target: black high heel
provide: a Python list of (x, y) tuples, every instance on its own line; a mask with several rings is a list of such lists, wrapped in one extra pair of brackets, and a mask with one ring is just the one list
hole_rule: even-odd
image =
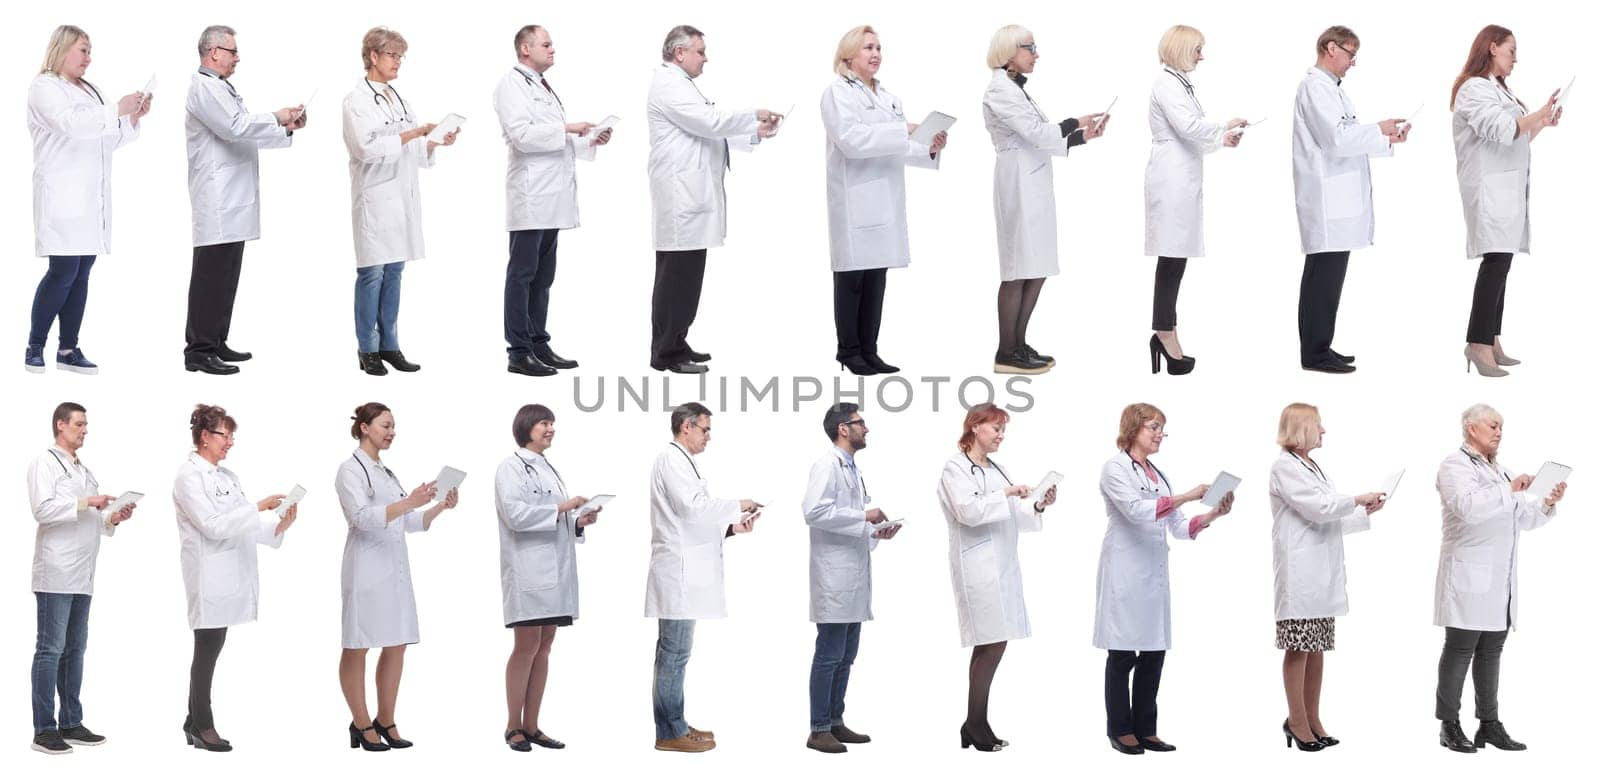
[(890, 374), (899, 372), (900, 368), (885, 362), (875, 353), (862, 355), (863, 359), (878, 373), (883, 374)]
[(1191, 356), (1176, 358), (1166, 351), (1158, 336), (1152, 334), (1149, 344), (1153, 374), (1160, 372), (1162, 358), (1165, 358), (1167, 371), (1171, 375), (1184, 375), (1189, 373), (1194, 369), (1196, 360)]
[(381, 742), (371, 742), (365, 739), (362, 733), (377, 730), (373, 725), (363, 728), (357, 728), (353, 722), (349, 726), (350, 748), (354, 749), (359, 747), (365, 751), (378, 752), (390, 750), (390, 746)]
[(390, 730), (396, 726), (392, 724), (386, 726), (381, 724), (374, 718), (372, 726), (380, 737), (390, 748), (399, 749), (408, 748), (414, 745), (412, 741), (401, 738), (397, 738), (391, 735)]
[(1286, 748), (1293, 746), (1297, 747), (1301, 751), (1313, 752), (1320, 751), (1326, 747), (1321, 741), (1316, 739), (1313, 732), (1314, 739), (1308, 742), (1300, 740), (1293, 732), (1287, 719), (1282, 724), (1282, 731), (1286, 738)]
[(839, 361), (841, 368), (849, 370), (852, 374), (860, 376), (874, 375), (880, 372), (873, 366), (862, 356), (857, 355), (852, 357), (841, 358)]
[(1313, 735), (1316, 736), (1318, 742), (1322, 744), (1324, 748), (1331, 747), (1341, 743), (1339, 739), (1326, 735), (1317, 735), (1313, 729)]
[(1124, 754), (1133, 755), (1143, 755), (1145, 751), (1143, 744), (1128, 745), (1123, 743), (1116, 737), (1108, 737), (1110, 744), (1115, 750)]
[(963, 723), (960, 732), (962, 749), (971, 747), (983, 752), (998, 752), (1003, 746), (993, 741), (987, 740), (975, 734), (967, 724)]

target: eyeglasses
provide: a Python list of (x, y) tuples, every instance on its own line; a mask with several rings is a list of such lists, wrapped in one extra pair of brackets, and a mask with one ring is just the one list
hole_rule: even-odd
[(238, 55), (238, 49), (219, 46), (214, 46), (213, 49), (224, 51), (232, 54), (237, 57)]
[(699, 430), (708, 435), (711, 433), (711, 428), (708, 426), (702, 426), (697, 423), (691, 422), (691, 426)]
[(1336, 47), (1345, 52), (1349, 57), (1352, 64), (1355, 62), (1357, 55), (1356, 51), (1347, 48), (1342, 44), (1335, 42)]
[(406, 56), (404, 53), (383, 50), (379, 52), (397, 62), (402, 62)]
[(1038, 46), (1034, 43), (1023, 43), (1018, 45), (1018, 48), (1027, 51), (1031, 54), (1037, 56), (1038, 54)]
[(844, 423), (850, 426), (860, 425), (864, 426), (866, 422), (862, 419), (858, 418), (857, 419), (849, 420)]
[(1165, 428), (1163, 423), (1151, 422), (1142, 426), (1147, 430), (1158, 436), (1166, 436)]
[(208, 429), (207, 432), (230, 441), (234, 440), (236, 436), (234, 432), (214, 430)]

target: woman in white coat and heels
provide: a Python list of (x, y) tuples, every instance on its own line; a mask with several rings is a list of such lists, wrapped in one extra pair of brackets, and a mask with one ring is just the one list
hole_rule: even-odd
[(1224, 123), (1207, 121), (1189, 76), (1203, 58), (1204, 36), (1195, 28), (1177, 24), (1164, 32), (1157, 49), (1163, 68), (1152, 84), (1149, 106), (1152, 147), (1145, 174), (1145, 256), (1157, 256), (1152, 307), (1152, 336), (1149, 343), (1153, 373), (1159, 372), (1164, 357), (1169, 375), (1185, 375), (1194, 369), (1195, 359), (1184, 354), (1177, 335), (1176, 303), (1188, 258), (1204, 256), (1202, 200), (1204, 154), (1240, 144), (1247, 121), (1235, 117)]
[(370, 375), (386, 375), (385, 363), (402, 372), (418, 371), (420, 366), (407, 360), (400, 348), (397, 324), (401, 290), (401, 275), (407, 262), (424, 258), (418, 170), (433, 165), (435, 147), (454, 144), (458, 130), (445, 135), (440, 143), (427, 138), (436, 125), (419, 124), (412, 108), (394, 86), (408, 47), (402, 35), (383, 26), (370, 29), (363, 38), (361, 56), (366, 72), (362, 80), (343, 101), (343, 137), (348, 153), (352, 195), (352, 220), (357, 269), (354, 306), (359, 368)]
[(519, 449), (502, 461), (495, 474), (495, 505), (497, 510), (504, 625), (514, 631), (513, 648), (505, 669), (508, 717), (504, 740), (513, 751), (528, 752), (533, 745), (558, 750), (566, 745), (541, 731), (538, 720), (548, 676), (550, 650), (558, 628), (572, 625), (580, 608), (575, 545), (585, 541), (585, 528), (597, 521), (601, 508), (579, 514), (578, 510), (590, 500), (584, 496), (569, 496), (565, 482), (546, 455), (556, 433), (554, 412), (540, 404), (523, 405), (514, 416), (512, 432)]
[(1187, 518), (1179, 507), (1202, 498), (1210, 485), (1203, 484), (1179, 495), (1149, 457), (1158, 452), (1165, 435), (1166, 415), (1151, 404), (1135, 403), (1122, 410), (1117, 441), (1119, 452), (1103, 466), (1099, 484), (1109, 520), (1101, 551), (1097, 581), (1094, 646), (1108, 652), (1105, 673), (1105, 697), (1108, 737), (1113, 748), (1126, 754), (1171, 751), (1176, 748), (1158, 737), (1156, 698), (1166, 651), (1171, 643), (1170, 587), (1167, 537), (1189, 541), (1232, 508), (1233, 494), (1227, 494), (1211, 512)]
[(297, 505), (282, 514), (263, 521), (259, 515), (278, 508), (286, 496), (276, 493), (253, 503), (246, 496), (236, 475), (220, 465), (233, 447), (237, 423), (221, 406), (197, 405), (189, 420), (195, 450), (177, 472), (173, 494), (190, 628), (194, 631), (194, 650), (190, 668), (188, 711), (183, 727), (187, 743), (196, 748), (216, 752), (231, 751), (231, 743), (216, 732), (211, 704), (211, 688), (216, 665), (229, 627), (256, 621), (259, 593), (256, 545), (279, 548), (284, 534), (297, 519)]
[(56, 368), (84, 374), (97, 374), (97, 366), (86, 358), (78, 347), (78, 337), (86, 305), (90, 272), (97, 256), (109, 252), (111, 231), (111, 153), (139, 136), (138, 120), (150, 110), (151, 96), (133, 92), (108, 105), (104, 96), (84, 76), (91, 60), (91, 41), (82, 29), (65, 24), (52, 33), (41, 70), (29, 87), (27, 123), (33, 142), (33, 189), (36, 256), (49, 258), (49, 267), (35, 290), (25, 362), (27, 372), (42, 373), (45, 369), (44, 348), (52, 325), (60, 319)]
[(1514, 253), (1529, 253), (1530, 231), (1529, 208), (1531, 144), (1544, 128), (1558, 124), (1561, 113), (1555, 106), (1559, 92), (1552, 94), (1542, 107), (1532, 112), (1510, 91), (1507, 80), (1517, 61), (1517, 41), (1509, 29), (1491, 24), (1479, 31), (1452, 89), (1453, 130), (1459, 187), (1467, 230), (1467, 257), (1481, 257), (1470, 310), (1465, 352), (1469, 371), (1475, 367), (1482, 376), (1501, 377), (1509, 374), (1503, 367), (1521, 362), (1506, 355), (1500, 341), (1507, 278)]
[(907, 165), (936, 169), (947, 134), (940, 132), (926, 145), (911, 138), (918, 126), (907, 121), (903, 103), (876, 79), (883, 55), (876, 32), (869, 26), (857, 26), (841, 37), (833, 62), (837, 77), (821, 97), (822, 120), (827, 135), (826, 164), (831, 263), (834, 283), (834, 316), (837, 336), (836, 359), (856, 376), (898, 372), (898, 368), (878, 357), (878, 341), (888, 269), (906, 267), (910, 261), (904, 170)]
[(1324, 433), (1317, 407), (1295, 402), (1281, 411), (1277, 440), (1282, 451), (1270, 470), (1269, 493), (1273, 518), (1272, 534), (1277, 648), (1284, 651), (1282, 675), (1289, 713), (1282, 727), (1287, 741), (1306, 751), (1317, 751), (1340, 743), (1328, 734), (1319, 717), (1325, 652), (1335, 649), (1334, 618), (1348, 613), (1343, 535), (1370, 529), (1370, 514), (1382, 509), (1386, 496), (1375, 492), (1352, 496), (1338, 493), (1310, 452), (1321, 447)]
[(990, 403), (981, 403), (968, 410), (958, 445), (960, 452), (945, 463), (937, 492), (949, 530), (949, 561), (962, 645), (973, 649), (969, 670), (967, 717), (961, 728), (962, 747), (972, 746), (981, 751), (997, 751), (1009, 743), (997, 737), (988, 722), (988, 700), (993, 679), (1009, 640), (1027, 638), (1030, 634), (1017, 549), (1019, 532), (1041, 531), (1043, 513), (1056, 499), (1054, 486), (1033, 501), (1029, 485), (1013, 483), (1009, 474), (990, 458), (1004, 440), (1010, 414)]
[(998, 30), (992, 38), (987, 61), (993, 75), (983, 97), (983, 119), (996, 149), (994, 199), (1001, 281), (997, 297), (999, 343), (994, 362), (994, 372), (1006, 374), (1041, 374), (1055, 365), (1054, 357), (1043, 355), (1026, 343), (1026, 332), (1045, 279), (1059, 273), (1052, 156), (1068, 156), (1068, 149), (1104, 134), (1109, 121), (1108, 114), (1092, 114), (1052, 124), (1024, 88), (1039, 56), (1033, 33), (1021, 26), (1009, 25)]
[[(405, 537), (407, 533), (428, 531), (440, 512), (455, 507), (458, 495), (453, 489), (439, 499), (434, 481), (423, 483), (407, 493), (396, 475), (381, 460), (381, 453), (389, 449), (395, 436), (395, 417), (385, 404), (370, 402), (355, 408), (350, 432), (360, 445), (337, 469), (335, 488), (348, 528), (341, 573), (342, 630), (339, 675), (341, 688), (352, 715), (349, 746), (374, 751), (413, 746), (397, 734), (395, 711), (406, 646), (420, 641), (416, 604)], [(381, 648), (376, 674), (378, 707), (375, 717), (368, 713), (365, 684), (366, 655), (370, 648)]]

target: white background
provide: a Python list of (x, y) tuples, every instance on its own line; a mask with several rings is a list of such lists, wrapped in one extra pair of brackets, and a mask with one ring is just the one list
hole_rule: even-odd
[[(1523, 59), (1510, 83), (1532, 104), (1569, 80), (1593, 48), (1590, 27), (1551, 3), (1456, 3), (1447, 17), (1422, 5), (1356, 2), (1337, 7), (1236, 4), (1036, 5), (1025, 15), (963, 2), (888, 9), (704, 2), (689, 16), (658, 6), (568, 4), (531, 16), (497, 3), (397, 4), (382, 12), (336, 4), (254, 4), (225, 14), (81, 1), (69, 17), (39, 4), (20, 6), (0, 31), (0, 89), (14, 112), (0, 130), (14, 163), (0, 190), (3, 245), (15, 268), (0, 300), (19, 348), (36, 278), (23, 99), (52, 27), (66, 21), (88, 29), (95, 47), (89, 77), (112, 99), (161, 76), (142, 139), (116, 153), (116, 251), (97, 264), (82, 344), (102, 375), (2, 373), (0, 502), (15, 520), (3, 546), (0, 660), (6, 763), (37, 773), (46, 758), (27, 753), (26, 679), (34, 621), (24, 475), (59, 400), (87, 404), (92, 428), (83, 456), (109, 493), (135, 488), (152, 496), (102, 551), (84, 688), (87, 722), (113, 742), (47, 766), (70, 777), (146, 765), (188, 776), (223, 762), (244, 775), (280, 775), (337, 757), (405, 776), (528, 767), (730, 776), (781, 766), (779, 773), (1060, 769), (1198, 773), (1415, 769), (1490, 775), (1576, 766), (1596, 689), (1584, 652), (1594, 641), (1586, 571), (1592, 542), (1586, 341), (1568, 335), (1592, 294), (1592, 113), (1600, 95), (1580, 84), (1563, 125), (1540, 136), (1533, 177), (1534, 259), (1518, 257), (1510, 280), (1505, 342), (1527, 363), (1499, 382), (1461, 373), (1460, 351), (1475, 264), (1465, 260), (1446, 99), (1472, 36), (1488, 21), (1515, 29)], [(837, 37), (863, 21), (877, 25), (886, 50), (882, 78), (917, 117), (934, 108), (959, 117), (940, 171), (909, 172), (913, 267), (891, 274), (881, 353), (913, 377), (987, 375), (995, 337), (991, 151), (979, 113), (989, 35), (1004, 23), (1028, 23), (1044, 56), (1028, 89), (1053, 118), (1090, 113), (1121, 97), (1107, 136), (1057, 162), (1063, 275), (1047, 284), (1029, 341), (1061, 362), (1026, 389), (1035, 398), (996, 458), (1022, 481), (1055, 469), (1068, 475), (1044, 533), (1022, 541), (1034, 636), (1011, 646), (994, 687), (991, 722), (1014, 746), (994, 756), (956, 750), (968, 656), (958, 645), (935, 482), (961, 428), (952, 384), (935, 397), (924, 383), (904, 414), (867, 406), (871, 448), (860, 457), (874, 497), (909, 527), (876, 553), (876, 621), (865, 628), (846, 719), (876, 740), (839, 758), (804, 751), (812, 628), (806, 620), (806, 532), (797, 510), (809, 462), (827, 452), (819, 423), (827, 398), (793, 406), (789, 376), (835, 376), (818, 110)], [(702, 467), (719, 497), (755, 497), (770, 506), (756, 533), (727, 543), (730, 620), (701, 623), (687, 681), (689, 722), (718, 732), (719, 749), (699, 758), (652, 753), (649, 688), (655, 624), (640, 617), (648, 548), (647, 469), (669, 433), (659, 375), (646, 369), (651, 254), (643, 101), (664, 32), (686, 21), (707, 31), (710, 61), (700, 88), (721, 106), (799, 107), (780, 136), (732, 162), (728, 246), (712, 252), (695, 347), (715, 353), (714, 376), (783, 377), (781, 407), (719, 413)], [(1579, 471), (1558, 521), (1521, 544), (1523, 628), (1506, 646), (1501, 710), (1530, 753), (1457, 756), (1436, 747), (1432, 697), (1441, 630), (1429, 625), (1439, 524), (1433, 472), (1458, 441), (1459, 411), (1484, 400), (1507, 416), (1503, 460), (1525, 472), (1552, 458)], [(1173, 434), (1158, 461), (1181, 490), (1225, 468), (1246, 478), (1234, 514), (1172, 554), (1176, 644), (1166, 664), (1159, 730), (1180, 752), (1130, 761), (1104, 745), (1100, 652), (1090, 647), (1095, 569), (1104, 518), (1094, 479), (1112, 447), (1120, 407), (1139, 399), (1164, 407)], [(348, 450), (349, 410), (370, 399), (395, 407), (401, 436), (386, 461), (411, 485), (449, 464), (469, 471), (460, 507), (410, 543), (424, 641), (410, 650), (398, 721), (417, 749), (375, 757), (347, 752), (337, 674), (342, 523), (331, 481)], [(1285, 751), (1276, 736), (1284, 708), (1272, 627), (1267, 473), (1278, 411), (1291, 400), (1320, 404), (1329, 433), (1320, 461), (1348, 492), (1374, 490), (1387, 470), (1409, 469), (1393, 503), (1347, 545), (1351, 607), (1328, 661), (1323, 720), (1346, 744), (1316, 757)], [(411, 48), (396, 85), (421, 116), (466, 115), (462, 139), (423, 174), (428, 259), (407, 269), (401, 343), (423, 372), (377, 379), (358, 373), (352, 357), (349, 196), (337, 106), (359, 79), (359, 38), (379, 22), (404, 32)], [(244, 59), (233, 81), (254, 111), (269, 111), (320, 90), (293, 148), (263, 153), (263, 239), (249, 245), (231, 343), (259, 355), (235, 378), (183, 373), (180, 356), (190, 249), (181, 106), (202, 26), (233, 24)], [(622, 115), (614, 142), (580, 170), (583, 227), (563, 234), (551, 324), (557, 350), (584, 363), (578, 374), (537, 381), (502, 372), (503, 149), (489, 100), (520, 24), (548, 25), (559, 53), (550, 77), (573, 119)], [(1409, 143), (1374, 165), (1378, 243), (1352, 260), (1337, 348), (1362, 358), (1355, 376), (1306, 375), (1296, 366), (1295, 301), (1301, 263), (1288, 164), (1292, 98), (1324, 26), (1349, 24), (1364, 40), (1346, 86), (1365, 120), (1406, 115), (1426, 101)], [(567, 751), (516, 755), (503, 748), (502, 668), (511, 638), (501, 625), (491, 471), (511, 450), (510, 417), (525, 401), (553, 406), (561, 433), (550, 456), (575, 492), (619, 494), (581, 551), (582, 618), (558, 637), (542, 725)], [(261, 622), (232, 630), (215, 681), (218, 728), (238, 745), (233, 758), (193, 755), (179, 740), (190, 652), (168, 486), (188, 450), (187, 413), (196, 401), (224, 404), (241, 422), (229, 461), (253, 497), (303, 484), (312, 489), (282, 550), (263, 550)], [(1208, 258), (1192, 262), (1180, 309), (1185, 345), (1200, 361), (1189, 378), (1151, 377), (1144, 367), (1152, 260), (1141, 257), (1147, 97), (1160, 33), (1181, 21), (1208, 35), (1196, 92), (1214, 119), (1268, 117), (1239, 147), (1208, 158)], [(617, 410), (615, 378), (650, 374), (651, 411)], [(578, 379), (588, 399), (606, 381), (608, 409), (581, 414), (572, 403)], [(698, 383), (680, 378), (672, 402), (696, 398)]]

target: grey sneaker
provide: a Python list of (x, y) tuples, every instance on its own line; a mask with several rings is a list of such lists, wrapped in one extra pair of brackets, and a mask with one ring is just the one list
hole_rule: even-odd
[(63, 740), (70, 744), (81, 746), (97, 746), (106, 742), (106, 737), (94, 733), (80, 723), (78, 726), (61, 730), (60, 735)]
[(52, 755), (70, 754), (75, 750), (63, 740), (59, 731), (52, 729), (36, 734), (33, 740), (31, 748), (35, 751)]

